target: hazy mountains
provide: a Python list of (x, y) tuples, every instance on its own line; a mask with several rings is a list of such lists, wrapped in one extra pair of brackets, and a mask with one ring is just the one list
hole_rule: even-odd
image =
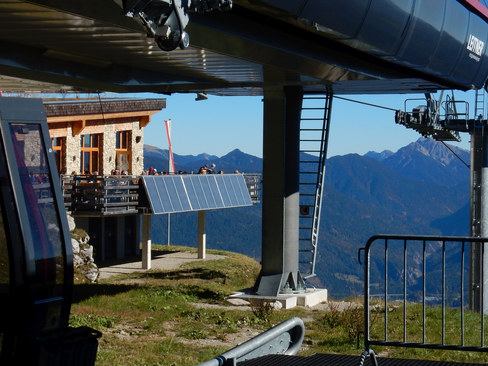
[[(259, 173), (262, 171), (262, 159), (244, 153), (236, 149), (221, 158), (216, 156), (203, 153), (196, 156), (188, 155), (182, 155), (172, 154), (175, 161), (175, 169), (190, 173), (193, 172), (198, 172), (199, 168), (204, 165), (216, 164), (216, 169), (224, 171), (224, 173), (233, 173), (236, 169), (242, 172)], [(152, 166), (159, 171), (168, 171), (168, 150), (164, 150), (148, 145), (144, 145), (144, 165), (146, 169)]]
[[(469, 151), (454, 149), (459, 158), (453, 154), (441, 143), (423, 138), (395, 152), (368, 153), (363, 156), (352, 154), (328, 159), (327, 166), (325, 192), (321, 223), (315, 284), (329, 288), (331, 298), (362, 294), (362, 268), (357, 261), (357, 251), (373, 234), (396, 234), (469, 235), (469, 170), (461, 160), (469, 163)], [(245, 208), (211, 211), (207, 212), (207, 240), (209, 248), (231, 250), (259, 258), (261, 253), (261, 205)], [(195, 156), (175, 156), (176, 170), (197, 171), (201, 165), (215, 163), (219, 171), (232, 172), (236, 169), (246, 172), (262, 172), (262, 159), (235, 150), (220, 158), (206, 154)], [(197, 217), (195, 213), (171, 215), (171, 243), (196, 246)], [(167, 165), (167, 151), (145, 146), (145, 167), (152, 166), (162, 171)], [(167, 216), (155, 216), (152, 226), (153, 243), (167, 243)]]

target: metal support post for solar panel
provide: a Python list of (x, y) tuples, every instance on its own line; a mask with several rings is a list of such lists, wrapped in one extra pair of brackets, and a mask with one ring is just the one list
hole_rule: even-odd
[(170, 243), (171, 229), (171, 214), (168, 213), (167, 216), (167, 244), (169, 247)]
[[(470, 229), (470, 235), (477, 237), (486, 237), (488, 234), (488, 137), (484, 133), (484, 128), (482, 129), (474, 129), (471, 135), (471, 183), (470, 218), (471, 222)], [(481, 244), (472, 243), (470, 247), (470, 272), (469, 305), (471, 310), (481, 312), (488, 315), (488, 251), (481, 251)]]
[(142, 215), (142, 269), (151, 269), (151, 238), (150, 233), (151, 219), (151, 215)]
[[(171, 119), (165, 120), (165, 122), (169, 148), (168, 150), (168, 170), (169, 174), (175, 174), (174, 164), (174, 160), (172, 151), (171, 134)], [(171, 215), (169, 212), (167, 215), (167, 244), (169, 247), (171, 239)]]
[[(294, 292), (303, 292), (305, 288), (304, 282), (299, 271), (298, 247), (299, 239), (298, 231), (299, 223), (299, 128), (301, 105), (303, 93), (300, 87), (284, 87), (279, 84), (264, 87), (263, 163), (262, 252), (262, 270), (255, 286), (256, 294), (262, 296), (276, 296), (281, 293)], [(273, 70), (265, 69), (265, 79), (271, 82), (284, 76)]]
[(200, 210), (202, 211), (198, 211), (198, 259), (205, 259), (206, 257), (206, 234), (205, 230), (206, 212), (205, 210)]

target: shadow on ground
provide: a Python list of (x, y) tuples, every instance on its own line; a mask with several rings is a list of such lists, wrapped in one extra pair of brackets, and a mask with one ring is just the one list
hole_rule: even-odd
[[(225, 273), (218, 271), (201, 268), (187, 269), (168, 271), (153, 271), (133, 273), (126, 276), (131, 279), (143, 279), (160, 280), (163, 287), (170, 285), (169, 287), (174, 287), (175, 283), (184, 292), (191, 294), (202, 299), (211, 299), (216, 300), (220, 298), (222, 294), (200, 287), (202, 286), (187, 284), (179, 281), (188, 280), (204, 280), (208, 281), (213, 280), (218, 280), (221, 284), (225, 284), (228, 277)], [(139, 283), (129, 284), (106, 283), (86, 284), (78, 284), (74, 285), (73, 298), (73, 303), (80, 302), (94, 296), (112, 296), (126, 292), (142, 286), (140, 282)], [(152, 282), (150, 286), (155, 286)]]
[[(104, 268), (112, 266), (117, 265), (127, 264), (141, 261), (141, 257), (140, 255), (138, 256), (132, 256), (121, 259), (108, 260), (103, 262), (97, 262), (97, 266), (100, 268)], [(173, 250), (167, 249), (169, 250), (152, 250), (151, 253), (152, 257), (155, 258), (159, 256), (171, 254), (176, 253), (181, 251), (179, 250)]]

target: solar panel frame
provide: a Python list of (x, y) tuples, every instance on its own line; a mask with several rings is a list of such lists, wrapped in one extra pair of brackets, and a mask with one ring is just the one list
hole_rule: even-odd
[[(252, 203), (251, 199), (247, 185), (244, 179), (244, 185), (240, 184), (235, 184), (234, 187), (236, 190), (236, 194), (240, 193), (239, 202), (242, 205), (251, 205)], [(233, 182), (237, 183), (237, 175)]]
[[(148, 198), (153, 196), (153, 199), (148, 199), (150, 206), (151, 210), (154, 212), (164, 212), (164, 208), (160, 199), (158, 190), (157, 191), (156, 183), (154, 179), (151, 179), (154, 177), (145, 177), (145, 179), (143, 180), (146, 191)], [(159, 199), (154, 199), (158, 195)]]

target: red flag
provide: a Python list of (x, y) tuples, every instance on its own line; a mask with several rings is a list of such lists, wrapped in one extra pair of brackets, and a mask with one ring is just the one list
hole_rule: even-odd
[(171, 129), (171, 119), (167, 120), (165, 120), (165, 123), (168, 141), (169, 149), (169, 174), (173, 174), (175, 173), (175, 169), (173, 156), (172, 149), (170, 133)]

